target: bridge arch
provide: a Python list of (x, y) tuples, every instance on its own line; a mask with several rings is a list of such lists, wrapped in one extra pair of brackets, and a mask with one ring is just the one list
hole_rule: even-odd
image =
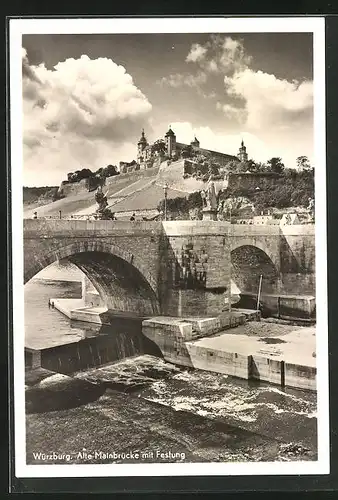
[(138, 313), (142, 315), (159, 314), (159, 304), (157, 294), (156, 280), (142, 264), (135, 255), (99, 238), (90, 240), (86, 239), (80, 239), (65, 245), (58, 245), (51, 250), (44, 252), (45, 248), (36, 249), (35, 258), (29, 262), (25, 262), (24, 283), (28, 281), (44, 268), (58, 260), (66, 259), (81, 269), (99, 292), (103, 302), (107, 305), (108, 309)]
[(257, 293), (260, 276), (263, 276), (264, 291), (272, 293), (276, 291), (280, 285), (280, 276), (278, 268), (266, 252), (258, 246), (250, 244), (244, 244), (235, 247), (231, 252), (231, 277), (234, 284), (240, 292)]

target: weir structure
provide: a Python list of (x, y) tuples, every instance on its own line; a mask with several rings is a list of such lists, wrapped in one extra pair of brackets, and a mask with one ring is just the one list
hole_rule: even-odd
[[(314, 293), (315, 255), (314, 225), (290, 226), (270, 226), (236, 225), (221, 221), (171, 221), (165, 222), (133, 221), (114, 221), (25, 219), (24, 224), (24, 283), (28, 281), (42, 269), (58, 260), (67, 259), (81, 269), (99, 293), (101, 302), (110, 314), (128, 314), (143, 318), (143, 333), (158, 346), (165, 359), (190, 367), (192, 350), (188, 349), (189, 343), (243, 323), (248, 319), (257, 319), (259, 315), (252, 312), (231, 311), (231, 287), (234, 282), (241, 292), (256, 293), (260, 276), (263, 276), (265, 291), (282, 293), (284, 286), (291, 287), (294, 294)], [(232, 358), (230, 372), (249, 379), (252, 365), (245, 360), (245, 369), (233, 370), (238, 357)], [(198, 360), (200, 348), (205, 354), (207, 347), (195, 347)], [(211, 364), (202, 362), (201, 367)]]

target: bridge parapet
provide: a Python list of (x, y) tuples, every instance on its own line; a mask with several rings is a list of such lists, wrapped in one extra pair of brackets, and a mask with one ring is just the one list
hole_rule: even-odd
[(315, 224), (307, 224), (293, 225), (289, 224), (291, 225), (284, 225), (280, 226), (280, 231), (282, 235), (286, 236), (290, 235), (301, 236), (301, 235), (306, 236), (306, 235), (314, 237), (315, 235)]
[(112, 237), (116, 236), (137, 235), (147, 235), (162, 234), (162, 228), (161, 222), (151, 221), (121, 221), (101, 220), (95, 221), (91, 220), (47, 219), (24, 219), (24, 238), (53, 238), (62, 236), (65, 237), (75, 237), (79, 236), (92, 237), (103, 237), (107, 236)]
[(208, 236), (223, 235), (221, 236), (229, 235), (231, 224), (225, 221), (214, 221), (189, 220), (185, 221), (168, 221), (162, 222), (164, 232), (168, 236), (184, 236), (203, 235)]
[(237, 224), (231, 224), (230, 229), (229, 235), (234, 237), (238, 237), (238, 236), (242, 237), (263, 236), (279, 236), (281, 231), (279, 226), (273, 225)]

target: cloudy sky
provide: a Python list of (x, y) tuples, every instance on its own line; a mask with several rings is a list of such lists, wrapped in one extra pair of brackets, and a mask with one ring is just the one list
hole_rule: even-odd
[(250, 157), (257, 161), (265, 161), (273, 156), (281, 156), (287, 166), (293, 167), (297, 156), (306, 155), (313, 159), (313, 90), (312, 35), (305, 33), (289, 33), (243, 34), (227, 33), (223, 34), (51, 35), (24, 35), (22, 41), (23, 75), (24, 145), (24, 186), (59, 185), (68, 172), (83, 168), (97, 169), (111, 163), (116, 164), (120, 161), (130, 161), (136, 157), (136, 144), (143, 126), (150, 142), (163, 136), (170, 123), (180, 142), (190, 142), (195, 134), (200, 141), (201, 146), (231, 154), (237, 154), (240, 141), (244, 139)]

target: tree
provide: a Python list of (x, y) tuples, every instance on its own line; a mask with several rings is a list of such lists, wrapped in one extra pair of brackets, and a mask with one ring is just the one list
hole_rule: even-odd
[(202, 208), (203, 204), (203, 203), (200, 191), (196, 191), (189, 194), (187, 199), (188, 201), (188, 203), (189, 209), (198, 208)]
[(153, 145), (152, 146), (152, 151), (153, 153), (157, 152), (161, 155), (164, 155), (166, 151), (166, 147), (165, 142), (163, 139), (158, 139), (160, 140), (155, 141)]
[(255, 162), (253, 162), (255, 161), (251, 159), (246, 162), (245, 163), (246, 167), (246, 171), (253, 173), (257, 172), (257, 167)]
[(210, 176), (216, 178), (214, 177), (219, 177), (220, 173), (219, 165), (218, 164), (209, 162), (208, 165), (208, 174), (209, 178)]
[(116, 166), (114, 165), (109, 165), (107, 166), (102, 168), (102, 167), (97, 170), (94, 175), (104, 179), (105, 178), (113, 176), (120, 174), (119, 173)]
[(92, 176), (93, 174), (93, 173), (90, 169), (86, 168), (84, 168), (79, 172), (78, 176), (80, 180), (83, 179), (85, 179)]
[(296, 160), (298, 169), (301, 171), (308, 171), (312, 170), (312, 167), (307, 156), (298, 156)]
[(257, 162), (256, 164), (255, 162), (255, 168), (257, 173), (261, 173), (268, 172), (269, 168), (266, 164), (261, 162)]
[(118, 174), (118, 171), (116, 166), (114, 165), (108, 165), (104, 170), (104, 176), (107, 177), (114, 176)]
[(181, 157), (184, 158), (191, 158), (193, 154), (193, 149), (191, 145), (188, 145), (182, 149), (181, 152)]
[(95, 173), (96, 176), (102, 177), (102, 173), (104, 169), (102, 167), (98, 169)]
[(80, 170), (76, 170), (75, 172), (71, 172), (67, 174), (67, 177), (68, 181), (72, 183), (77, 182), (83, 179), (86, 179), (94, 175), (92, 171), (89, 169), (85, 169), (87, 168)]
[(283, 163), (281, 158), (279, 157), (272, 157), (267, 163), (268, 166), (270, 171), (278, 174), (282, 174), (284, 172), (285, 166)]
[(230, 161), (226, 163), (225, 168), (228, 173), (234, 173), (238, 172), (238, 167), (239, 169), (240, 162), (235, 160), (230, 160)]

